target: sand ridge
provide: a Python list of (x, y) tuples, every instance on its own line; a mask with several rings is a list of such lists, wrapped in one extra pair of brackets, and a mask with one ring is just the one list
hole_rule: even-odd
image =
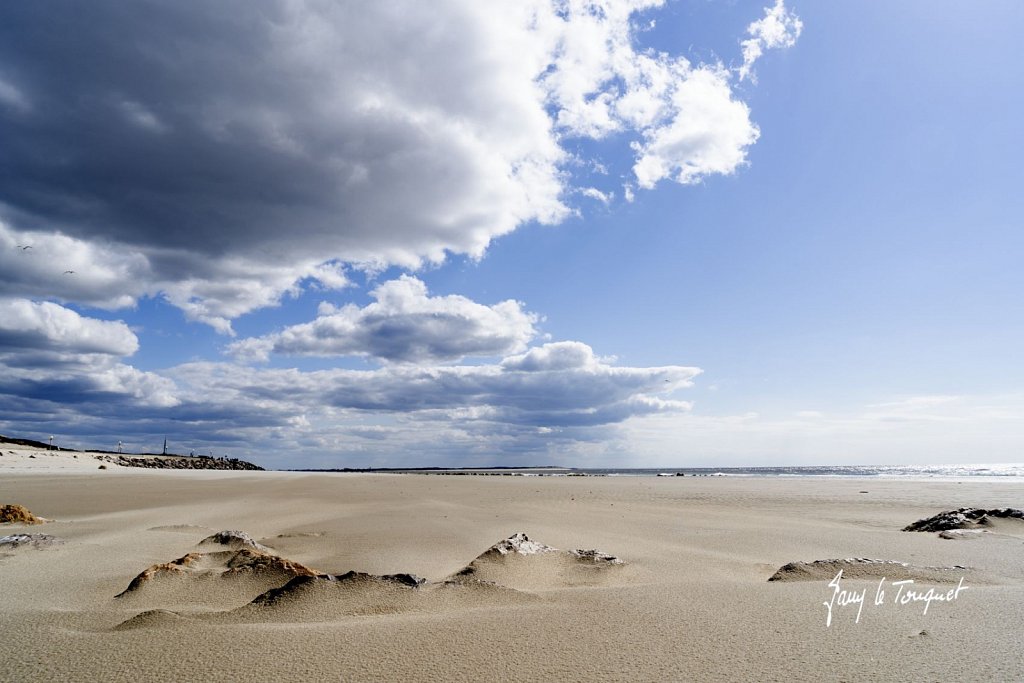
[(780, 568), (766, 580), (770, 582), (783, 581), (829, 581), (841, 571), (843, 578), (851, 580), (874, 580), (884, 578), (893, 581), (912, 580), (920, 582), (949, 583), (956, 583), (962, 578), (972, 576), (972, 569), (963, 566), (933, 567), (916, 566), (901, 561), (863, 558), (817, 560), (809, 562), (800, 561), (788, 563)]
[(262, 587), (263, 591), (237, 609), (191, 615), (171, 610), (147, 610), (122, 622), (116, 628), (145, 628), (166, 625), (169, 613), (175, 618), (213, 619), (220, 622), (333, 620), (347, 616), (447, 610), (536, 600), (538, 590), (596, 584), (606, 570), (624, 566), (623, 560), (596, 550), (563, 551), (532, 540), (521, 531), (491, 546), (455, 575), (433, 582), (410, 573), (378, 575), (351, 570), (342, 574), (328, 574), (277, 556), (242, 531), (221, 531), (202, 540), (198, 547), (223, 546), (234, 550), (190, 553), (170, 562), (154, 565), (139, 574), (117, 598), (133, 597), (138, 605), (156, 593), (160, 604), (182, 603), (204, 595), (204, 609), (222, 606)]

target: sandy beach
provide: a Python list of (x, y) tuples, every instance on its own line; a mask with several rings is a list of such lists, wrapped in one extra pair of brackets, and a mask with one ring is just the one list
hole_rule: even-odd
[[(1019, 507), (1024, 495), (1022, 482), (827, 478), (500, 477), (260, 472), (151, 471), (98, 466), (89, 457), (5, 448), (0, 463), (0, 504), (19, 504), (50, 522), (0, 525), (0, 535), (45, 534), (52, 542), (0, 549), (3, 638), (0, 642), (0, 679), (7, 681), (307, 680), (926, 681), (1010, 681), (1024, 679), (1019, 633), (1024, 617), (1024, 521), (998, 520), (982, 532), (947, 541), (936, 534), (900, 531), (913, 521), (959, 507)], [(902, 562), (802, 566), (778, 581), (767, 581), (786, 563), (863, 557)], [(253, 542), (204, 540), (223, 530), (244, 531)], [(909, 590), (920, 598), (929, 589), (944, 599), (905, 601)], [(518, 532), (529, 538), (489, 550)], [(834, 582), (834, 569), (845, 566), (845, 578)]]

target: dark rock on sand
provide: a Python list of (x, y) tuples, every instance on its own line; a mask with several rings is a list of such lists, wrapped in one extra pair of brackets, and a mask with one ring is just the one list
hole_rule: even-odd
[(323, 578), (340, 582), (353, 581), (370, 581), (390, 583), (404, 586), (412, 588), (416, 588), (425, 583), (425, 579), (409, 573), (401, 573), (386, 575), (375, 575), (354, 571), (350, 571), (341, 575), (327, 575)]
[(423, 585), (426, 580), (415, 575), (406, 573), (387, 575), (376, 575), (360, 572), (350, 571), (342, 575), (321, 574), (297, 576), (281, 587), (268, 590), (253, 600), (252, 604), (258, 606), (265, 606), (272, 605), (305, 589), (320, 584), (346, 584), (366, 586), (387, 586), (403, 589), (416, 589)]
[(581, 561), (597, 564), (622, 565), (623, 561), (615, 556), (593, 549), (587, 550), (577, 549), (569, 552)]
[(991, 524), (991, 519), (1000, 518), (1024, 520), (1024, 510), (1013, 508), (993, 509), (971, 508), (961, 508), (956, 510), (942, 512), (932, 517), (919, 520), (903, 528), (903, 531), (938, 532), (959, 529), (970, 529)]

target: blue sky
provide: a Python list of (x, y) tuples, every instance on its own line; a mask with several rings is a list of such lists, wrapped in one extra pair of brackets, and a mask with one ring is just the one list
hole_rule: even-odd
[(0, 8), (0, 329), (0, 431), (73, 445), (157, 450), (166, 435), (176, 449), (236, 455), (276, 467), (549, 463), (595, 466), (1018, 462), (1024, 442), (1024, 327), (1020, 171), (1023, 77), (1014, 45), (1024, 23), (1020, 3), (650, 1), (475, 3), (452, 0), (424, 9), (267, 1), (208, 7), (159, 2)]

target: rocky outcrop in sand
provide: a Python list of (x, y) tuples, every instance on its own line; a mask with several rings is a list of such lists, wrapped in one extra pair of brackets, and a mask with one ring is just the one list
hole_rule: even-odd
[(1014, 519), (1024, 521), (1024, 510), (1013, 508), (992, 509), (972, 508), (960, 508), (960, 509), (942, 512), (934, 516), (919, 520), (903, 528), (903, 531), (930, 532), (938, 532), (959, 529), (971, 529), (990, 525), (993, 519)]
[(948, 582), (956, 582), (971, 569), (957, 565), (946, 567), (925, 567), (892, 560), (859, 558), (813, 560), (813, 562), (792, 562), (782, 566), (768, 579), (769, 582), (784, 581), (829, 581), (842, 570), (844, 579), (878, 579), (885, 578), (895, 581), (910, 579), (917, 581)]
[(276, 554), (272, 549), (259, 543), (244, 531), (234, 530), (223, 530), (207, 537), (198, 544), (200, 547), (207, 546), (225, 546), (237, 550), (245, 548), (268, 554)]
[(273, 605), (289, 599), (305, 589), (326, 584), (346, 584), (350, 586), (371, 589), (375, 586), (410, 589), (417, 589), (427, 581), (415, 575), (404, 573), (388, 575), (376, 575), (360, 572), (350, 571), (340, 575), (320, 574), (308, 576), (297, 576), (281, 587), (270, 590), (254, 599), (251, 604), (258, 606)]
[(566, 553), (579, 560), (587, 562), (612, 564), (624, 564), (621, 560), (611, 555), (593, 549), (589, 550), (580, 549), (567, 551), (561, 550), (530, 539), (525, 533), (517, 532), (511, 536), (493, 545), (476, 558), (477, 560), (510, 555), (534, 555), (546, 553)]
[(39, 549), (51, 547), (57, 545), (65, 544), (64, 540), (48, 534), (14, 534), (0, 537), (0, 549), (15, 549), (23, 547), (29, 547)]
[(604, 581), (607, 576), (606, 569), (625, 564), (618, 558), (597, 550), (561, 550), (530, 539), (525, 533), (516, 533), (489, 548), (458, 572), (447, 579), (449, 583), (470, 580), (474, 580), (522, 590), (548, 589), (578, 585), (592, 585)]
[(4, 504), (0, 506), (0, 523), (39, 524), (49, 521), (36, 516), (24, 506), (17, 504)]

